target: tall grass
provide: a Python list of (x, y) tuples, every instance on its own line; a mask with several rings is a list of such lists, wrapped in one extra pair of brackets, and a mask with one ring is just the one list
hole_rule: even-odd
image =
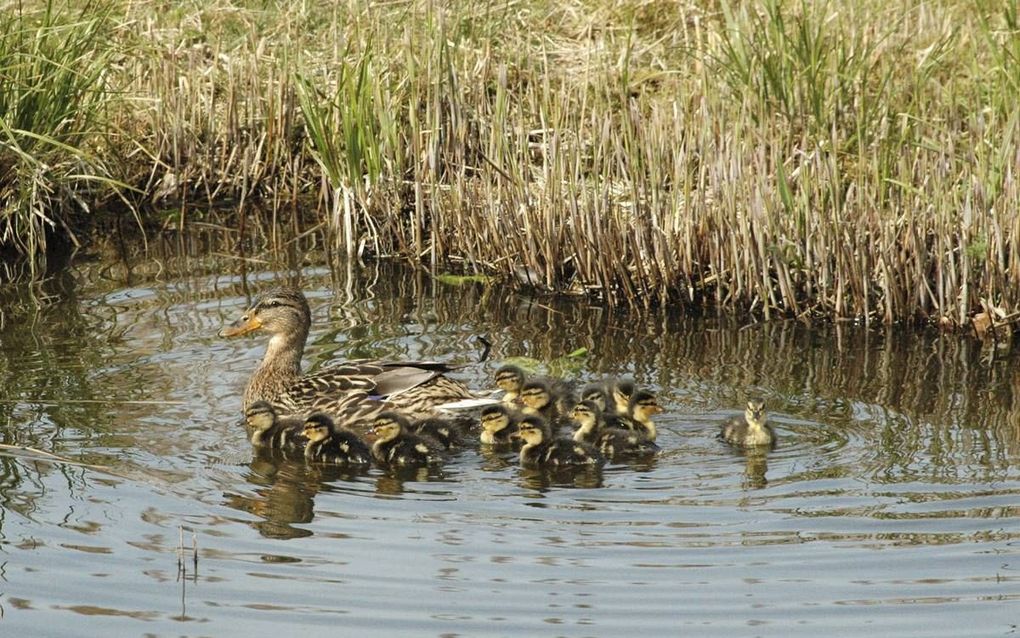
[(125, 141), (118, 175), (154, 203), (189, 210), (186, 203), (234, 201), (244, 222), (251, 200), (269, 203), (277, 221), (307, 210), (307, 201), (340, 254), (399, 254), (437, 269), (452, 263), (544, 289), (595, 295), (619, 304), (706, 303), (762, 314), (887, 322), (922, 319), (961, 325), (985, 309), (1020, 310), (1020, 196), (1016, 185), (1020, 31), (1015, 3), (864, 0), (854, 3), (797, 0), (703, 3), (666, 0), (524, 1), (446, 4), (420, 0), (399, 3), (287, 4), (221, 0), (201, 5), (121, 4), (121, 38), (133, 55), (110, 70), (124, 80), (126, 108), (112, 116)]
[(8, 246), (29, 256), (28, 263), (34, 267), (46, 250), (47, 238), (55, 233), (76, 242), (71, 212), (90, 214), (92, 205), (117, 186), (106, 163), (112, 158), (102, 157), (109, 99), (108, 77), (115, 50), (110, 46), (111, 26), (108, 10), (88, 3), (78, 12), (58, 10), (48, 3), (39, 11), (18, 7), (0, 12), (0, 247)]

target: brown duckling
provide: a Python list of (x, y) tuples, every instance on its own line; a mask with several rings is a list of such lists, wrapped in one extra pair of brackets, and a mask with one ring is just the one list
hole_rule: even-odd
[(520, 367), (512, 365), (504, 365), (497, 369), (494, 376), (496, 386), (504, 391), (502, 402), (506, 404), (515, 405), (520, 405), (520, 396), (522, 388), (526, 378), (526, 373)]
[(524, 406), (522, 412), (527, 415), (540, 415), (553, 424), (557, 423), (570, 400), (568, 396), (560, 389), (554, 389), (553, 384), (545, 379), (530, 379), (522, 386), (520, 398)]
[(517, 430), (516, 416), (512, 410), (504, 405), (493, 405), (483, 409), (480, 416), (481, 431), (480, 438), (481, 443), (488, 445), (508, 445), (513, 442), (511, 437)]
[(303, 426), (303, 419), (288, 417), (280, 417), (271, 404), (266, 401), (257, 401), (248, 407), (245, 413), (245, 423), (251, 444), (255, 446), (277, 449), (301, 449), (306, 443), (302, 430)]
[(589, 466), (602, 466), (605, 461), (601, 454), (590, 444), (565, 438), (555, 438), (546, 420), (536, 415), (529, 415), (522, 418), (518, 425), (518, 432), (513, 435), (524, 442), (519, 455), (521, 465), (529, 467), (550, 467), (555, 468)]
[(775, 446), (777, 438), (773, 428), (768, 424), (764, 408), (764, 400), (758, 397), (752, 397), (748, 401), (743, 415), (732, 417), (723, 423), (719, 434), (719, 438), (733, 445), (744, 447), (767, 446)]
[(368, 446), (352, 432), (336, 426), (331, 418), (326, 413), (314, 413), (306, 418), (303, 425), (303, 434), (307, 441), (304, 450), (305, 458), (309, 460), (349, 465), (369, 465), (371, 461), (371, 452)]
[(443, 448), (449, 450), (452, 448), (459, 447), (461, 443), (461, 435), (459, 430), (450, 420), (437, 417), (433, 417), (425, 419), (421, 419), (413, 423), (411, 429), (415, 434), (432, 439), (441, 444)]
[(587, 385), (582, 388), (579, 394), (579, 402), (590, 401), (594, 403), (598, 408), (600, 412), (605, 412), (609, 403), (609, 399), (610, 393), (606, 383), (600, 382), (595, 382)]
[(614, 404), (616, 414), (623, 416), (629, 416), (630, 403), (636, 389), (634, 381), (627, 379), (616, 379), (608, 383), (610, 394)]
[(405, 467), (412, 466), (422, 466), (440, 462), (441, 458), (438, 451), (439, 443), (412, 433), (409, 421), (402, 415), (396, 412), (390, 411), (378, 415), (372, 424), (371, 431), (377, 438), (372, 447), (372, 454), (380, 464)]
[(574, 407), (572, 414), (578, 425), (573, 436), (574, 440), (591, 444), (608, 458), (654, 454), (660, 447), (640, 429), (630, 430), (617, 427), (605, 427), (603, 414), (594, 401), (582, 401)]

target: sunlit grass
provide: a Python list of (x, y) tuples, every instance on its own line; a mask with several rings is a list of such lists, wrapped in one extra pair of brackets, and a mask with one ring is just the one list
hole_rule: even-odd
[(117, 186), (106, 164), (115, 158), (103, 157), (105, 130), (109, 123), (108, 103), (110, 98), (108, 79), (113, 54), (109, 14), (100, 7), (87, 7), (79, 13), (47, 6), (37, 11), (15, 7), (0, 12), (0, 246), (8, 246), (29, 256), (28, 263), (34, 266), (46, 248), (48, 235), (56, 234), (75, 241), (76, 217), (90, 214), (93, 205)]

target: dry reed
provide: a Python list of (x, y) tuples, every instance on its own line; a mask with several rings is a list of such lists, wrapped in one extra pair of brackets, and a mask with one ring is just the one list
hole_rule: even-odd
[(328, 7), (220, 2), (162, 10), (155, 2), (114, 3), (123, 19), (123, 47), (135, 53), (116, 64), (123, 107), (112, 114), (123, 137), (111, 146), (125, 148), (119, 178), (144, 192), (143, 205), (173, 204), (172, 224), (186, 225), (187, 203), (234, 201), (242, 224), (254, 199), (289, 221), (310, 197), (340, 253), (402, 254), (435, 270), (456, 261), (468, 270), (497, 274), (544, 289), (598, 295), (616, 303), (711, 303), (761, 314), (873, 321), (934, 320), (960, 326), (987, 309), (1020, 310), (1020, 195), (1017, 188), (1020, 27), (1015, 4), (878, 2), (837, 3), (772, 0), (750, 3), (665, 1), (444, 3), (413, 0), (399, 3), (354, 2)]

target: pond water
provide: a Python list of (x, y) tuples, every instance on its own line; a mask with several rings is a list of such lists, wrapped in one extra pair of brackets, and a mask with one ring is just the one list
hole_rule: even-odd
[[(211, 257), (137, 264), (132, 270), (88, 263), (41, 285), (0, 287), (0, 433), (3, 443), (54, 453), (78, 464), (55, 462), (7, 448), (0, 460), (0, 636), (134, 635), (159, 636), (335, 635), (478, 636), (762, 635), (773, 636), (996, 636), (1016, 634), (1020, 607), (1020, 355), (953, 335), (779, 321), (749, 325), (657, 309), (642, 314), (609, 310), (582, 300), (531, 297), (479, 284), (449, 285), (395, 266), (224, 274), (224, 266)], [(506, 357), (528, 357), (548, 363), (549, 372), (584, 381), (622, 374), (656, 390), (666, 411), (658, 420), (663, 453), (645, 466), (609, 465), (600, 473), (556, 478), (520, 470), (511, 458), (467, 448), (429, 476), (343, 475), (338, 470), (254, 456), (239, 424), (240, 392), (266, 346), (263, 339), (220, 340), (215, 333), (244, 307), (253, 292), (298, 275), (315, 313), (305, 367), (349, 357), (424, 358), (466, 364), (454, 376), (480, 390)], [(714, 439), (719, 424), (753, 392), (765, 396), (781, 445), (769, 454), (739, 454)], [(477, 334), (493, 343), (484, 362)], [(583, 347), (586, 357), (564, 357)]]

